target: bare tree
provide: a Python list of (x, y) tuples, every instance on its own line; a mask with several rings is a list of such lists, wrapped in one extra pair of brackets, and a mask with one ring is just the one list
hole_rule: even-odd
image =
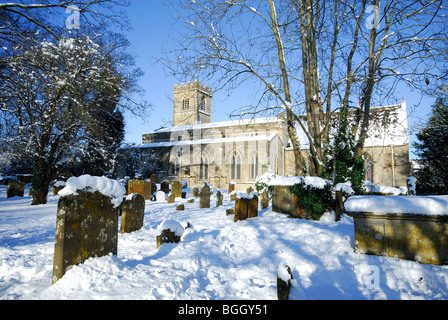
[(165, 63), (171, 73), (184, 79), (197, 74), (205, 81), (212, 83), (217, 90), (234, 88), (244, 82), (251, 81), (261, 88), (260, 98), (257, 104), (243, 110), (253, 114), (286, 111), (290, 139), (294, 146), (296, 170), (300, 174), (302, 163), (300, 145), (297, 138), (297, 131), (302, 130), (309, 141), (312, 163), (312, 175), (321, 175), (323, 171), (325, 145), (328, 140), (331, 115), (340, 108), (352, 108), (356, 116), (352, 124), (353, 131), (356, 136), (356, 156), (361, 155), (370, 122), (371, 106), (393, 98), (393, 90), (402, 82), (421, 90), (434, 90), (442, 85), (446, 78), (447, 30), (446, 9), (441, 1), (406, 1), (390, 0), (385, 2), (364, 0), (360, 1), (278, 0), (250, 1), (243, 0), (221, 1), (199, 0), (171, 0), (171, 5), (176, 15), (181, 37), (173, 50), (167, 52)]

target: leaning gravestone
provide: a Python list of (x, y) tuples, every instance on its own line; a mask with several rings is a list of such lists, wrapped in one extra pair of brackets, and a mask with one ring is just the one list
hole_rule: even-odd
[(171, 193), (175, 196), (173, 197), (180, 198), (182, 195), (182, 186), (180, 182), (178, 181), (173, 181), (171, 185)]
[(24, 195), (25, 183), (13, 180), (9, 182), (7, 189), (7, 198), (10, 198), (18, 196), (19, 197), (23, 197)]
[(67, 186), (59, 192), (61, 196), (58, 205), (55, 242), (54, 263), (52, 281), (54, 283), (61, 279), (68, 269), (75, 265), (79, 264), (92, 257), (99, 257), (111, 254), (117, 254), (118, 229), (118, 222), (119, 208), (123, 200), (125, 189), (119, 182), (102, 177), (94, 177), (87, 175), (76, 178), (70, 178), (67, 182)]
[(223, 196), (220, 191), (217, 191), (216, 199), (217, 197), (216, 207), (222, 206), (223, 204)]
[(158, 232), (161, 232), (159, 236), (156, 237), (156, 245), (158, 249), (163, 243), (178, 243), (181, 239), (183, 232), (184, 234), (184, 229), (181, 224), (173, 220), (167, 220), (162, 223), (158, 228)]
[(208, 185), (204, 183), (204, 185), (201, 189), (201, 190), (199, 194), (200, 201), (199, 206), (200, 209), (206, 208), (210, 208), (210, 202), (211, 190), (209, 186)]
[(139, 230), (143, 227), (145, 207), (145, 200), (143, 196), (139, 194), (132, 194), (127, 196), (121, 207), (122, 209), (121, 224), (120, 233), (130, 233)]

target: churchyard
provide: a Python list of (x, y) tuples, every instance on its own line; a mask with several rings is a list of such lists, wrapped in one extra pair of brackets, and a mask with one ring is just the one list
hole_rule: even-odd
[[(367, 210), (352, 203), (348, 206), (358, 214), (342, 215), (338, 222), (334, 211), (326, 211), (316, 220), (297, 219), (280, 211), (286, 209), (298, 212), (294, 200), (289, 200), (290, 205), (281, 207), (266, 199), (266, 194), (253, 192), (232, 192), (232, 188), (219, 190), (212, 187), (191, 188), (177, 184), (169, 186), (152, 181), (128, 184), (128, 196), (123, 197), (124, 189), (118, 182), (107, 179), (72, 180), (58, 195), (49, 194), (48, 205), (30, 206), (30, 196), (6, 198), (7, 186), (0, 186), (0, 299), (199, 299), (208, 300), (243, 299), (448, 299), (448, 267), (444, 261), (413, 261), (408, 257), (388, 256), (389, 248), (367, 255), (362, 245), (378, 248), (378, 243), (367, 237), (363, 243), (359, 242), (359, 214)], [(76, 191), (90, 184), (90, 190), (86, 194)], [(379, 242), (384, 234), (375, 233), (371, 238)], [(446, 237), (446, 221), (440, 233)], [(393, 196), (380, 196), (392, 200), (399, 201)], [(102, 205), (94, 205), (90, 201), (99, 201)], [(133, 185), (141, 191), (132, 192)], [(28, 195), (28, 185), (23, 194)], [(377, 203), (383, 199), (372, 198)], [(439, 228), (444, 219), (440, 217)], [(398, 196), (403, 200), (409, 196)]]

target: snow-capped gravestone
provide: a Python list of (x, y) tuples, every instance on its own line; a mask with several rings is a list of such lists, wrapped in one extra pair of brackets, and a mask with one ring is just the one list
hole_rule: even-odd
[(57, 181), (52, 187), (53, 196), (57, 196), (62, 189), (66, 186), (66, 183), (63, 181)]
[(99, 257), (111, 254), (117, 254), (118, 229), (118, 218), (120, 207), (126, 190), (119, 182), (103, 177), (94, 177), (87, 175), (76, 178), (69, 178), (66, 187), (59, 192), (60, 198), (58, 203), (53, 274), (52, 281), (54, 283), (61, 279), (66, 272), (71, 266), (79, 264), (92, 257)]
[(258, 216), (258, 197), (257, 193), (253, 192), (249, 193), (237, 193), (236, 198), (235, 207), (234, 222), (245, 220), (248, 218), (253, 218)]
[(177, 243), (180, 241), (181, 237), (184, 232), (184, 229), (181, 224), (173, 220), (167, 220), (160, 224), (158, 228), (157, 229), (159, 233), (160, 231), (160, 236), (156, 236), (156, 243), (158, 249), (163, 243)]
[(121, 222), (120, 233), (130, 233), (139, 230), (143, 227), (145, 206), (145, 200), (143, 196), (139, 194), (131, 194), (126, 197), (121, 206), (122, 210)]
[(18, 196), (19, 197), (23, 197), (24, 195), (25, 183), (13, 180), (9, 182), (7, 189), (7, 198), (10, 198)]
[(199, 204), (199, 208), (201, 209), (206, 208), (210, 208), (210, 198), (212, 193), (210, 188), (205, 182), (201, 189), (199, 195), (200, 200)]

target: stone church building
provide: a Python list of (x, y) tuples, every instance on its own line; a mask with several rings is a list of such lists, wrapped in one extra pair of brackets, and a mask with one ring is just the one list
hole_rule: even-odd
[[(218, 188), (227, 188), (230, 181), (237, 181), (237, 190), (245, 190), (249, 185), (254, 186), (254, 181), (257, 176), (269, 172), (275, 173), (283, 176), (294, 175), (294, 154), (290, 146), (284, 114), (280, 113), (277, 117), (272, 117), (216, 122), (212, 122), (212, 89), (198, 82), (174, 85), (173, 127), (165, 128), (143, 134), (143, 144), (135, 148), (147, 154), (154, 167), (154, 172), (157, 176), (157, 182), (164, 180), (173, 180), (188, 181), (189, 186), (201, 186), (203, 182), (207, 182)], [(402, 104), (372, 109), (372, 126), (365, 146), (364, 155), (366, 170), (366, 179), (376, 184), (399, 187), (406, 186), (406, 179), (410, 174), (409, 151), (409, 141), (407, 123), (406, 104), (403, 100)], [(308, 141), (303, 134), (300, 138), (303, 158), (310, 167)]]

